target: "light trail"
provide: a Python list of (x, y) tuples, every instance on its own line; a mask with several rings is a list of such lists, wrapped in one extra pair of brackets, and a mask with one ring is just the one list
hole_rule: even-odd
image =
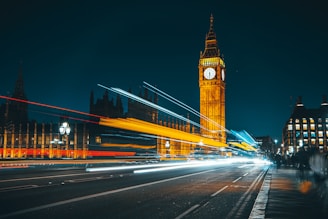
[(84, 112), (70, 109), (56, 106), (46, 104), (30, 101), (17, 98), (16, 98), (5, 96), (0, 95), (1, 100), (2, 99), (5, 99), (14, 101), (19, 102), (30, 104), (44, 107), (49, 108), (55, 109), (63, 111), (75, 113), (77, 114), (89, 116), (98, 118), (102, 118), (102, 116), (97, 115)]
[(110, 87), (110, 88), (100, 84), (97, 85), (99, 86), (110, 91), (114, 92), (129, 98), (137, 101), (151, 107), (160, 111), (168, 114), (174, 117), (184, 121), (188, 123), (192, 124), (197, 127), (204, 129), (205, 128), (199, 125), (201, 124), (191, 121), (191, 120), (186, 118), (163, 107), (157, 105), (151, 102), (141, 98), (128, 92), (123, 90), (119, 88), (114, 88)]
[[(249, 142), (249, 141), (235, 131), (231, 131), (222, 126), (213, 120), (212, 120), (194, 109), (186, 104), (178, 100), (165, 92), (150, 84), (144, 81), (143, 82), (145, 85), (143, 87), (156, 94), (173, 103), (193, 114), (197, 116), (201, 119), (204, 119), (209, 122), (213, 124), (217, 127), (222, 129), (223, 130), (227, 133), (233, 134), (235, 136), (239, 139), (243, 140), (245, 142)], [(242, 147), (243, 149), (252, 150), (255, 148), (251, 147), (242, 145), (246, 147)], [(212, 132), (214, 130), (210, 130), (206, 129), (207, 131), (211, 131)], [(220, 131), (222, 130), (217, 130)]]
[(161, 167), (174, 166), (185, 165), (185, 163), (167, 163), (165, 164), (152, 164), (140, 165), (122, 166), (106, 167), (102, 167), (86, 168), (86, 172), (91, 172), (108, 171), (124, 170), (137, 169), (148, 168)]
[(108, 126), (116, 128), (120, 128), (124, 127), (124, 129), (132, 131), (140, 132), (150, 134), (155, 134), (161, 136), (165, 136), (170, 138), (179, 139), (187, 141), (191, 141), (195, 143), (201, 143), (205, 145), (220, 147), (226, 147), (227, 145), (226, 143), (220, 142), (213, 139), (189, 133), (179, 130), (167, 127), (144, 121), (132, 118), (110, 118), (112, 119), (106, 118), (101, 118), (99, 124), (101, 125)]
[[(103, 88), (134, 100), (165, 113), (166, 113), (178, 119), (182, 120), (202, 129), (209, 131), (213, 131), (207, 129), (199, 124), (188, 119), (171, 111), (153, 103), (130, 93), (119, 88), (107, 87), (101, 84), (96, 84)], [(201, 144), (205, 146), (227, 147), (228, 145), (225, 143), (221, 143), (219, 146), (217, 142), (210, 137), (204, 136), (202, 140), (198, 138), (198, 141), (195, 141), (194, 138), (189, 139), (183, 136), (183, 138), (174, 134), (169, 133), (173, 131), (165, 130), (165, 134), (161, 133), (157, 133), (157, 135), (162, 136), (171, 137), (169, 138), (179, 139), (187, 141), (192, 141), (192, 142)], [(149, 134), (153, 134), (156, 130), (150, 130), (152, 131), (147, 130), (147, 125), (151, 125), (153, 123), (143, 124), (142, 126), (135, 124), (127, 124), (122, 121), (118, 121), (121, 123), (121, 127), (125, 127), (126, 129), (139, 132), (143, 132)], [(112, 123), (104, 118), (101, 118), (99, 124), (120, 128), (117, 124)], [(252, 146), (244, 145), (236, 145), (241, 147), (241, 148), (248, 151), (251, 150), (256, 150)], [(184, 107), (194, 112), (195, 110), (179, 101)], [(182, 132), (181, 134), (186, 136), (186, 132)], [(147, 83), (150, 87), (156, 88), (155, 87)], [(209, 144), (204, 143), (203, 140), (208, 142)], [(173, 129), (176, 132), (181, 130)], [(208, 139), (211, 139), (212, 141), (209, 143)], [(225, 131), (228, 132), (228, 130), (224, 128)], [(168, 96), (174, 99), (176, 99), (168, 95)], [(158, 128), (163, 126), (158, 126)], [(166, 95), (166, 93), (162, 92)], [(129, 126), (129, 128), (126, 127)], [(134, 126), (134, 128), (131, 127)], [(190, 134), (193, 135), (195, 134)]]
[[(119, 129), (125, 129), (137, 132), (143, 132), (149, 134), (155, 134), (159, 136), (165, 136), (174, 139), (179, 139), (188, 142), (192, 142), (196, 144), (200, 144), (205, 146), (224, 147), (229, 146), (225, 143), (214, 140), (214, 139), (189, 133), (175, 129), (146, 122), (140, 120), (126, 119), (114, 119), (108, 118), (94, 114), (84, 112), (61, 107), (40, 103), (6, 96), (0, 95), (0, 98), (3, 99), (30, 104), (48, 108), (74, 113), (91, 117), (99, 118), (99, 123), (94, 121), (81, 119), (72, 117), (68, 118), (101, 125), (115, 127)], [(193, 125), (200, 128), (204, 129), (201, 125), (190, 120), (169, 110), (150, 102), (131, 94), (130, 93), (118, 88), (109, 88), (103, 85), (99, 84), (97, 85), (109, 90), (128, 97), (145, 104), (158, 110), (166, 113)]]
[[(204, 119), (209, 122), (210, 122), (215, 125), (219, 128), (223, 129), (224, 131), (229, 132), (229, 130), (219, 124), (213, 120), (212, 120), (199, 112), (186, 104), (180, 101), (168, 94), (155, 87), (144, 81), (143, 83), (147, 86), (143, 86), (143, 87), (156, 94), (173, 103), (181, 107), (191, 113), (197, 116), (202, 119)], [(206, 130), (209, 131), (213, 131), (211, 130)], [(220, 131), (222, 130), (217, 130)]]

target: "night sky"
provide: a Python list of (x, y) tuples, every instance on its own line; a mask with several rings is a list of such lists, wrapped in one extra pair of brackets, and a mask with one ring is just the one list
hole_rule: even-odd
[[(156, 86), (161, 90), (199, 111), (198, 63), (200, 51), (204, 51), (206, 33), (209, 29), (209, 19), (212, 12), (214, 18), (214, 28), (220, 49), (224, 56), (227, 68), (226, 85), (226, 125), (228, 129), (245, 130), (254, 136), (269, 136), (280, 140), (283, 127), (289, 116), (298, 96), (302, 96), (306, 108), (319, 108), (323, 95), (328, 95), (328, 76), (326, 68), (328, 45), (328, 17), (326, 0), (304, 1), (300, 0), (250, 1), (239, 0), (193, 1), (100, 1), (24, 0), (1, 0), (0, 5), (0, 71), (1, 75), (0, 88), (0, 95), (11, 95), (14, 89), (20, 63), (22, 63), (24, 86), (27, 98), (32, 101), (88, 112), (90, 92), (93, 90), (97, 99), (103, 97), (104, 89), (97, 86), (98, 83), (111, 87), (118, 87), (126, 90), (130, 88), (137, 94), (144, 81)], [(164, 106), (169, 107), (166, 103), (160, 101)], [(110, 93), (114, 98), (117, 94)]]

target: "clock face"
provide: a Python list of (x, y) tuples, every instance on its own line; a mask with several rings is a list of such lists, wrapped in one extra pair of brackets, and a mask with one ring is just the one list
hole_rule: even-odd
[(209, 80), (214, 78), (216, 74), (216, 73), (215, 69), (211, 68), (206, 68), (208, 69), (205, 69), (204, 73), (204, 77)]
[(221, 76), (223, 82), (225, 79), (225, 70), (223, 68), (221, 71)]

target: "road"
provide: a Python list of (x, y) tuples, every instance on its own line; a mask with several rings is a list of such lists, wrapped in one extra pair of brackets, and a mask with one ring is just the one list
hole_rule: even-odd
[(184, 218), (248, 218), (268, 167), (263, 164), (259, 165), (251, 162), (230, 162), (230, 160), (214, 161), (166, 162), (142, 164), (117, 164), (91, 166), (56, 167), (56, 165), (50, 167), (26, 168), (5, 170), (0, 172), (0, 203), (1, 209), (0, 218), (41, 218), (45, 219), (60, 218), (81, 218), (171, 218), (175, 219)]

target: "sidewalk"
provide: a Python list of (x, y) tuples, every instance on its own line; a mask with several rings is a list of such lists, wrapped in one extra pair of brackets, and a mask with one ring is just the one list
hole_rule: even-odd
[(250, 219), (258, 218), (283, 219), (293, 219), (314, 218), (319, 219), (328, 217), (327, 212), (324, 216), (322, 202), (319, 197), (321, 195), (317, 191), (317, 187), (314, 181), (313, 176), (311, 171), (307, 171), (307, 172), (302, 180), (297, 169), (289, 167), (282, 167), (278, 169), (272, 164), (269, 169), (265, 178), (259, 194), (257, 198), (250, 216)]

